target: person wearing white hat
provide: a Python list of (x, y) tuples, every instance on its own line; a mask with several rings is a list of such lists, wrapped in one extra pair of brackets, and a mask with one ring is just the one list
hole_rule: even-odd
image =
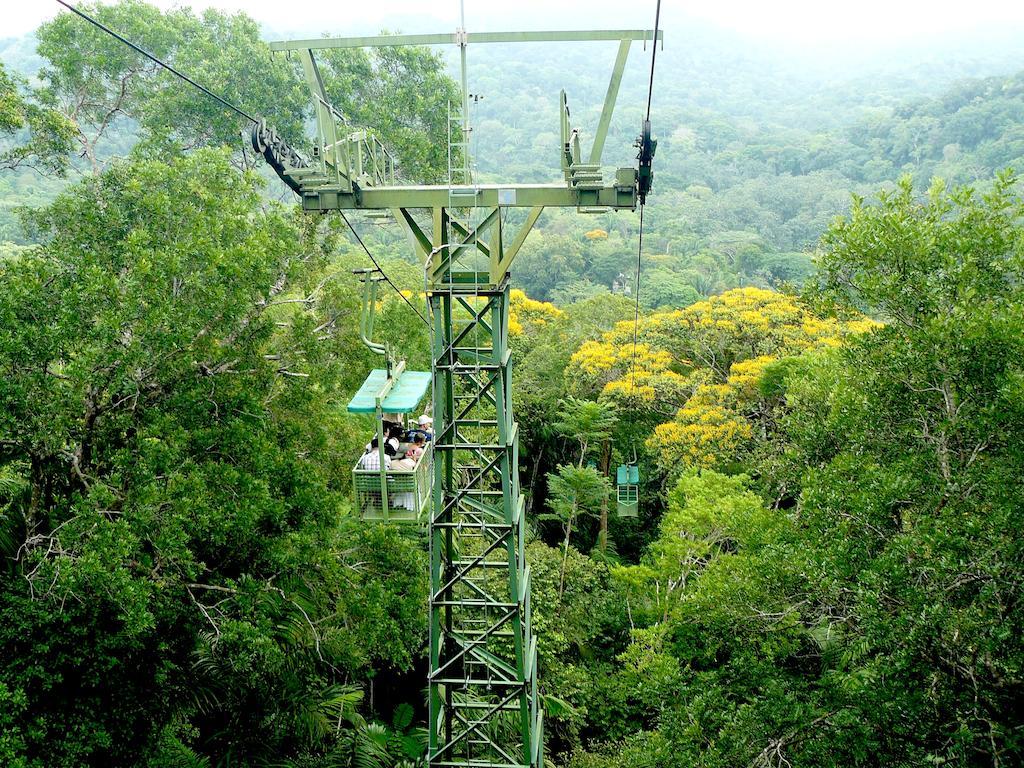
[(412, 439), (412, 437), (418, 434), (422, 435), (426, 443), (433, 439), (433, 419), (427, 414), (422, 414), (417, 420), (417, 427), (410, 430), (407, 434), (408, 439)]

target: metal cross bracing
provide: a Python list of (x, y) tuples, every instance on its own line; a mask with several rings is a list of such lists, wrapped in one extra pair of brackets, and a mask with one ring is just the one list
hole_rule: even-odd
[[(296, 190), (306, 211), (358, 210), (390, 213), (406, 233), (424, 267), (431, 328), (434, 427), (432, 504), (427, 523), (430, 545), (428, 757), (429, 768), (540, 768), (543, 764), (543, 716), (537, 689), (537, 638), (532, 634), (529, 569), (524, 556), (525, 523), (518, 471), (518, 433), (512, 410), (511, 354), (508, 347), (510, 266), (545, 207), (574, 207), (583, 212), (636, 209), (638, 201), (638, 169), (620, 168), (604, 179), (601, 156), (631, 43), (653, 39), (651, 31), (467, 33), (462, 27), (453, 35), (404, 35), (272, 43), (272, 49), (298, 52), (317, 111), (317, 146), (305, 167), (283, 165), (282, 178)], [(585, 41), (615, 40), (619, 47), (593, 143), (585, 157), (579, 130), (572, 128), (564, 91), (560, 98), (561, 146), (557, 150), (562, 180), (551, 184), (478, 184), (473, 177), (470, 155), (470, 102), (465, 67), (468, 43)], [(366, 132), (353, 131), (327, 102), (313, 52), (319, 48), (453, 44), (460, 48), (462, 101), (448, 109), (448, 184), (409, 185), (400, 180), (393, 157)]]
[(511, 356), (508, 345), (509, 313), (509, 265), (541, 211), (532, 208), (518, 227), (508, 227), (502, 209), (442, 208), (431, 208), (430, 221), (421, 223), (411, 208), (398, 208), (393, 213), (407, 230), (425, 264), (431, 325), (435, 432), (433, 499), (428, 520), (431, 564), (428, 730), (429, 766), (475, 766), (490, 768), (543, 765), (542, 713), (537, 698), (536, 639), (531, 630), (529, 570), (524, 557), (525, 523), (518, 471), (518, 430), (512, 412)]
[(431, 578), (430, 608), (429, 763), (433, 766), (541, 766), (542, 730), (536, 678), (536, 639), (531, 630), (529, 572), (524, 556), (524, 516), (518, 476), (518, 434), (511, 407), (510, 355), (508, 349), (509, 289), (507, 277), (496, 285), (451, 281), (430, 290), (435, 421), (433, 506), (429, 519)]

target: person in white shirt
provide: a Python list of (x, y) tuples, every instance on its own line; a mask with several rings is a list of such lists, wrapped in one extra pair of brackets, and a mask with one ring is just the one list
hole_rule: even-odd
[[(378, 470), (381, 468), (380, 463), (380, 457), (377, 439), (373, 437), (373, 440), (367, 445), (366, 450), (359, 462), (359, 468), (363, 470)], [(387, 452), (387, 446), (386, 444), (384, 459), (385, 464), (384, 469), (390, 469), (391, 463), (391, 457)]]

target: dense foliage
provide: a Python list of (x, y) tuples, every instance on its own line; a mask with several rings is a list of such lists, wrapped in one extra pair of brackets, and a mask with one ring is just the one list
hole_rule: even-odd
[[(985, 195), (935, 186), (923, 202), (915, 197), (909, 180), (871, 206), (857, 200), (850, 218), (833, 226), (821, 242), (815, 299), (845, 315), (869, 308), (887, 321), (844, 340), (771, 361), (746, 378), (747, 393), (721, 403), (722, 418), (748, 427), (739, 440), (718, 440), (715, 462), (684, 455), (681, 478), (670, 483), (666, 510), (637, 565), (591, 565), (596, 591), (624, 593), (628, 617), (617, 606), (595, 621), (612, 647), (585, 645), (567, 651), (545, 681), (577, 710), (557, 726), (574, 750), (570, 765), (711, 766), (1009, 764), (1021, 759), (1020, 717), (1013, 704), (1021, 694), (1021, 495), (1024, 352), (1024, 203), (1006, 175)], [(655, 429), (659, 456), (688, 437)], [(724, 348), (749, 360), (756, 353), (736, 335)], [(722, 430), (719, 419), (694, 417), (702, 429)]]
[(5, 765), (163, 764), (179, 753), (264, 756), (341, 750), (334, 721), (355, 727), (360, 690), (354, 684), (374, 668), (410, 669), (423, 641), (424, 559), (416, 541), (388, 528), (369, 530), (337, 523), (345, 504), (337, 484), (347, 431), (338, 424), (331, 367), (302, 365), (317, 329), (307, 312), (282, 317), (274, 299), (321, 261), (323, 252), (286, 210), (262, 210), (252, 179), (234, 173), (223, 154), (206, 152), (169, 164), (145, 161), (119, 166), (74, 188), (35, 218), (46, 245), (0, 267), (0, 367), (0, 455), (3, 461), (2, 531), (3, 571), (0, 687), (16, 708), (6, 726)]
[[(571, 768), (1015, 765), (1024, 761), (1021, 513), (1024, 497), (1024, 200), (1007, 165), (1022, 159), (1020, 76), (882, 93), (844, 85), (804, 106), (773, 77), (723, 54), (721, 74), (669, 56), (666, 65), (686, 74), (665, 86), (670, 130), (663, 138), (634, 338), (635, 218), (548, 213), (517, 259), (510, 320), (525, 507), (549, 764)], [(236, 140), (242, 122), (67, 15), (40, 28), (34, 81), (0, 70), (0, 202), (26, 204), (19, 226), (0, 220), (0, 765), (22, 768), (61, 766), (412, 766), (423, 763), (427, 542), (413, 526), (361, 525), (350, 512), (349, 472), (371, 422), (342, 409), (374, 360), (358, 339), (359, 296), (350, 269), (367, 265), (340, 222), (273, 201), (279, 188)], [(247, 16), (158, 10), (138, 0), (93, 8), (106, 21), (248, 108), (275, 92), (270, 119), (299, 142), (308, 112), (295, 65), (271, 53)], [(378, 129), (404, 161), (403, 173), (427, 181), (446, 177), (447, 101), (457, 89), (432, 52), (414, 49), (380, 54), (334, 51), (323, 60), (324, 86), (349, 117)], [(478, 106), (480, 176), (549, 169), (545, 96), (516, 99), (506, 124)], [(417, 369), (429, 365), (426, 329), (391, 292), (380, 300), (378, 329)], [(356, 224), (411, 302), (422, 302), (423, 274), (399, 232)], [(516, 56), (480, 73), (486, 89), (511, 84), (527, 95), (577, 59), (571, 46), (558, 61), (529, 60), (541, 73), (531, 86)], [(639, 516), (616, 514), (615, 468), (631, 460), (641, 467)], [(608, 148), (614, 162), (628, 144), (628, 126), (614, 123)], [(924, 184), (934, 172), (970, 185)], [(604, 84), (587, 73), (580, 89), (599, 93)]]
[(49, 107), (44, 94), (31, 92), (17, 77), (12, 77), (0, 62), (0, 171), (12, 171), (20, 167), (32, 167), (58, 175), (62, 174), (66, 166), (66, 155), (70, 148), (72, 131), (71, 124), (62, 113)]

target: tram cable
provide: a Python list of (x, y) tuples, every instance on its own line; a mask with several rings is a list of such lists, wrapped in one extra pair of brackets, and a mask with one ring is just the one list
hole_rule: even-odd
[[(640, 210), (637, 257), (636, 262), (634, 319), (630, 376), (630, 391), (634, 393), (635, 387), (636, 353), (637, 346), (642, 266), (642, 251), (646, 192), (642, 190), (643, 179), (641, 179), (641, 193), (639, 203)], [(657, 0), (649, 80), (649, 85), (643, 133), (638, 140), (640, 151), (638, 158), (643, 166), (645, 159), (648, 166), (653, 158), (653, 150), (650, 137), (650, 119), (659, 28), (661, 0)], [(645, 152), (651, 153), (645, 158)]]
[(339, 214), (346, 224), (354, 237), (384, 279), (416, 314), (419, 318), (428, 328), (432, 328), (431, 324), (427, 319), (410, 301), (385, 272), (357, 232), (350, 220), (343, 212), (339, 210)]
[(637, 258), (636, 263), (635, 292), (634, 323), (633, 328), (632, 351), (632, 355), (630, 379), (630, 392), (635, 391), (635, 378), (636, 352), (638, 332), (638, 325), (640, 306), (639, 300), (640, 294), (642, 261), (641, 263), (644, 219), (644, 206), (640, 205), (640, 212)]
[(64, 0), (55, 0), (61, 5), (121, 42), (154, 62), (215, 100), (245, 119), (258, 124), (259, 120), (181, 72), (169, 64), (130, 41)]
[[(653, 175), (652, 163), (657, 143), (652, 137), (650, 118), (652, 101), (660, 16), (661, 1), (657, 0), (646, 110), (641, 133), (636, 142), (638, 148), (637, 191), (639, 210), (639, 223), (635, 283), (633, 333), (629, 383), (629, 393), (636, 395), (636, 367), (641, 288), (644, 221), (646, 197), (652, 187)], [(639, 506), (639, 489), (640, 475), (638, 457), (633, 437), (637, 407), (629, 408), (629, 435), (631, 456), (623, 456), (624, 463), (619, 465), (616, 471), (616, 485), (617, 507), (619, 517), (637, 518)]]
[[(260, 120), (212, 91), (166, 62), (129, 40), (71, 4), (65, 0), (55, 1), (91, 24), (155, 63), (235, 113), (256, 125), (261, 124)], [(385, 272), (357, 232), (349, 219), (339, 210), (340, 215), (359, 244), (373, 263), (375, 268), (389, 285), (416, 314), (423, 323), (430, 327), (430, 323), (424, 316), (409, 300)]]
[(661, 0), (657, 0), (653, 40), (652, 41), (652, 52), (649, 82), (649, 87), (646, 112), (646, 120), (650, 120), (652, 98), (655, 66), (660, 18), (660, 14)]

